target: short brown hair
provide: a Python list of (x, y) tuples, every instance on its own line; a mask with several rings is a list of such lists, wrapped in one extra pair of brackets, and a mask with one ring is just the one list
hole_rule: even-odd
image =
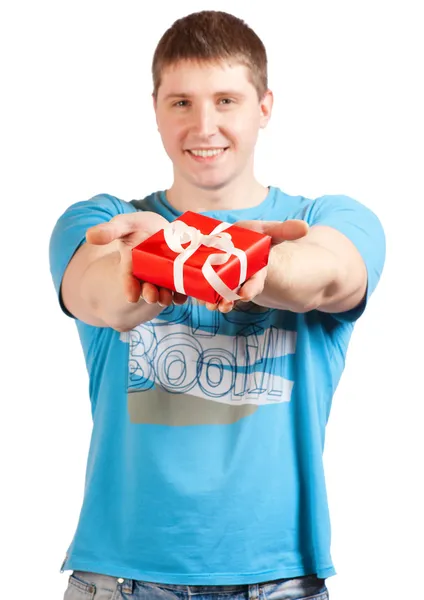
[(202, 11), (190, 14), (179, 19), (164, 33), (157, 46), (154, 54), (152, 66), (153, 86), (153, 94), (156, 99), (161, 80), (162, 73), (165, 68), (184, 60), (200, 63), (213, 63), (228, 60), (242, 64), (249, 68), (251, 82), (257, 91), (260, 100), (268, 89), (267, 72), (267, 57), (264, 45), (256, 33), (242, 20), (229, 13), (218, 11)]

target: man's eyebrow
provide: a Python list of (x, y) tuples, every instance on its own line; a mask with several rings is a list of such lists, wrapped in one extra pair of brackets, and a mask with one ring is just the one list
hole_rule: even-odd
[[(244, 98), (246, 94), (232, 90), (224, 90), (215, 93), (214, 96), (217, 97), (233, 97)], [(164, 99), (165, 100), (176, 98), (186, 99), (191, 97), (195, 94), (191, 94), (184, 92), (177, 93), (173, 92), (166, 95)]]
[(186, 98), (190, 97), (190, 95), (186, 93), (171, 93), (167, 95), (166, 95), (164, 99), (165, 100), (171, 99), (174, 98)]

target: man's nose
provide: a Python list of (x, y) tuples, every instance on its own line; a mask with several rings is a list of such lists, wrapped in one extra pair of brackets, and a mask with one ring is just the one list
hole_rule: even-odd
[(198, 107), (193, 112), (193, 126), (198, 134), (202, 136), (209, 136), (217, 132), (217, 115), (214, 107), (207, 105), (203, 105)]

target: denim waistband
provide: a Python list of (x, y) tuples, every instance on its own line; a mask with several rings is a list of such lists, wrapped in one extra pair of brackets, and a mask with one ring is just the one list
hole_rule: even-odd
[[(98, 573), (82, 571), (74, 571), (73, 574), (83, 581), (89, 582), (100, 588), (113, 590), (118, 584), (124, 593), (133, 594), (136, 584), (148, 587), (165, 589), (172, 591), (189, 592), (195, 594), (219, 592), (223, 593), (227, 592), (234, 593), (246, 591), (249, 587), (249, 584), (218, 585), (194, 585), (170, 584), (140, 580), (136, 580), (106, 575)], [(319, 578), (314, 574), (290, 578), (286, 578), (275, 580), (264, 581), (257, 584), (260, 587), (269, 591), (274, 587), (280, 586), (286, 583), (288, 588), (295, 587), (296, 591), (308, 593), (319, 593), (324, 586), (325, 580)]]

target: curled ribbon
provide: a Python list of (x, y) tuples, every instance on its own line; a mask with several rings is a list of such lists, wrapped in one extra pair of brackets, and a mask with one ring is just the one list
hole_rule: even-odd
[[(228, 301), (237, 300), (241, 298), (224, 283), (213, 268), (213, 265), (221, 265), (226, 263), (232, 255), (238, 256), (240, 263), (240, 276), (237, 288), (246, 280), (247, 260), (245, 252), (235, 247), (230, 234), (223, 231), (231, 225), (222, 221), (210, 234), (202, 234), (199, 230), (180, 221), (176, 220), (163, 229), (165, 241), (169, 248), (178, 254), (173, 265), (174, 284), (176, 291), (185, 294), (183, 271), (184, 264), (198, 249), (201, 245), (222, 250), (226, 253), (218, 253), (209, 255), (202, 266), (202, 272), (206, 280), (217, 293)], [(185, 248), (181, 245), (188, 242), (190, 244)]]

